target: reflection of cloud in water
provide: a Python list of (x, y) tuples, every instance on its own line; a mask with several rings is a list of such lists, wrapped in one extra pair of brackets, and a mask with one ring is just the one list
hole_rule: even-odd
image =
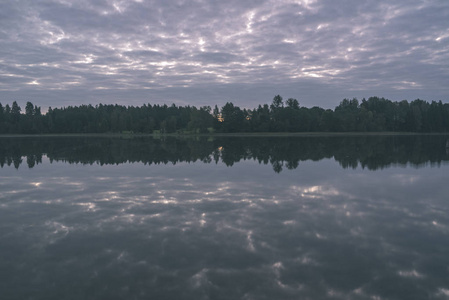
[(449, 233), (449, 225), (447, 224), (441, 224), (438, 222), (434, 220), (435, 221), (432, 221), (433, 228), (446, 234)]
[(200, 221), (199, 221), (201, 226), (206, 226), (204, 225), (208, 222), (205, 220), (206, 214), (207, 213), (202, 213)]
[(318, 262), (311, 258), (309, 254), (305, 254), (299, 257), (294, 259), (294, 262), (297, 263), (304, 265), (318, 265)]
[(439, 288), (437, 294), (439, 296), (445, 296), (449, 297), (449, 287), (448, 289), (444, 288)]
[(255, 248), (252, 236), (253, 234), (252, 230), (248, 231), (247, 235), (248, 247), (247, 245), (248, 250), (254, 252), (255, 250)]
[(332, 187), (328, 186), (318, 186), (304, 187), (292, 186), (291, 188), (294, 192), (299, 194), (301, 197), (310, 198), (322, 198), (330, 196), (338, 196), (340, 195), (340, 191)]
[(411, 176), (407, 174), (398, 174), (393, 176), (392, 175), (392, 180), (394, 180), (397, 184), (406, 185), (411, 185), (420, 180), (420, 176)]
[[(0, 213), (2, 228), (11, 236), (1, 235), (3, 252), (18, 244), (16, 237), (36, 250), (31, 257), (16, 251), (12, 260), (21, 260), (26, 267), (48, 258), (55, 262), (47, 264), (41, 272), (43, 290), (50, 279), (62, 286), (67, 278), (80, 288), (110, 289), (116, 297), (127, 295), (121, 290), (136, 291), (151, 298), (158, 298), (157, 290), (176, 297), (180, 292), (191, 291), (193, 299), (207, 298), (210, 294), (227, 295), (229, 299), (290, 299), (294, 298), (391, 299), (385, 290), (401, 291), (402, 295), (409, 296), (421, 291), (413, 285), (418, 279), (423, 288), (442, 298), (448, 290), (444, 283), (445, 266), (449, 265), (446, 255), (448, 249), (444, 242), (449, 224), (447, 206), (440, 196), (432, 198), (431, 189), (443, 195), (449, 190), (442, 183), (448, 176), (432, 183), (429, 176), (411, 176), (417, 179), (407, 189), (395, 188), (396, 170), (390, 169), (380, 173), (337, 169), (326, 163), (305, 165), (295, 173), (274, 174), (268, 166), (241, 163), (231, 168), (212, 165), (153, 166), (149, 169), (142, 166), (128, 165), (101, 167), (54, 164), (48, 175), (25, 173), (23, 177), (2, 176)], [(68, 269), (91, 274), (84, 279), (61, 270), (60, 263)], [(16, 267), (9, 267), (12, 278), (22, 274)], [(421, 188), (428, 185), (427, 196), (422, 198)], [(67, 173), (68, 167), (71, 176), (57, 174)]]
[(399, 275), (403, 277), (418, 278), (423, 278), (424, 276), (424, 275), (420, 273), (415, 270), (405, 271), (402, 270), (398, 272)]
[(207, 279), (207, 275), (208, 269), (203, 269), (200, 271), (192, 276), (192, 283), (194, 288), (198, 288), (203, 287), (206, 285), (210, 285), (211, 284)]
[(90, 212), (94, 212), (98, 209), (95, 208), (97, 207), (95, 203), (89, 202), (85, 203), (77, 203), (74, 205), (78, 205), (86, 208), (85, 209), (85, 210)]
[(53, 221), (46, 221), (44, 226), (48, 229), (43, 240), (41, 241), (48, 243), (48, 244), (52, 244), (66, 237), (73, 229), (74, 228), (65, 225), (59, 222)]
[(158, 204), (178, 204), (178, 201), (177, 201), (173, 199), (160, 199), (162, 200), (157, 200), (151, 201), (151, 203)]

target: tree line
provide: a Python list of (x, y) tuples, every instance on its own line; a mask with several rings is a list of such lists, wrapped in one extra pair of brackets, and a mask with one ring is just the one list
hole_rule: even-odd
[(108, 105), (100, 104), (95, 106), (91, 105), (71, 106), (59, 108), (49, 108), (47, 113), (41, 114), (41, 108), (30, 102), (26, 103), (24, 113), (16, 101), (4, 106), (0, 103), (0, 134), (35, 134), (58, 133), (205, 133), (218, 132), (222, 133), (249, 132), (381, 132), (385, 131), (396, 132), (449, 132), (449, 104), (435, 101), (429, 102), (419, 99), (409, 102), (405, 100), (399, 102), (377, 97), (359, 100), (355, 98), (342, 100), (334, 110), (315, 106), (311, 108), (300, 106), (299, 101), (291, 97), (285, 101), (277, 94), (270, 105), (265, 104), (253, 109), (241, 108), (228, 101), (221, 109), (217, 105), (212, 109), (209, 105), (198, 108), (194, 106), (158, 105), (145, 104), (141, 106)]

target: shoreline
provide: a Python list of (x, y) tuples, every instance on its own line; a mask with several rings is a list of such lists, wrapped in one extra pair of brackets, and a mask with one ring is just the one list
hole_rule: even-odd
[(138, 133), (71, 133), (49, 134), (1, 134), (0, 138), (37, 138), (60, 137), (101, 137), (122, 138), (145, 137), (154, 137), (158, 138), (163, 137), (308, 137), (315, 136), (319, 137), (328, 136), (391, 136), (436, 135), (449, 135), (449, 132), (434, 132), (428, 133), (406, 132), (241, 132), (237, 133), (206, 133), (202, 134), (186, 133), (178, 133), (158, 134), (150, 133), (152, 134)]

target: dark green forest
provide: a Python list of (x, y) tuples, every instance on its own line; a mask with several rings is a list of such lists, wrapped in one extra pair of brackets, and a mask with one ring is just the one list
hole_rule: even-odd
[(261, 105), (253, 109), (242, 109), (231, 102), (226, 103), (222, 108), (206, 106), (198, 108), (194, 106), (158, 105), (145, 104), (141, 107), (117, 105), (83, 105), (49, 109), (46, 114), (41, 114), (41, 108), (28, 101), (24, 110), (15, 102), (3, 106), (0, 102), (0, 134), (45, 134), (68, 133), (199, 133), (274, 132), (442, 132), (449, 132), (449, 104), (435, 101), (429, 102), (419, 99), (409, 102), (405, 100), (399, 102), (377, 97), (359, 100), (355, 98), (342, 100), (334, 110), (321, 108), (316, 106), (311, 108), (300, 106), (298, 100), (291, 98), (285, 101), (278, 95), (273, 98), (271, 105)]

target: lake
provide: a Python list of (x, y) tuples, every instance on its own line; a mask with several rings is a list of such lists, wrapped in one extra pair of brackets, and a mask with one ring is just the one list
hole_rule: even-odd
[(369, 299), (449, 299), (449, 150), (445, 147), (448, 135), (370, 136), (226, 137), (187, 137), (183, 138), (119, 137), (0, 137), (0, 289), (3, 299)]

